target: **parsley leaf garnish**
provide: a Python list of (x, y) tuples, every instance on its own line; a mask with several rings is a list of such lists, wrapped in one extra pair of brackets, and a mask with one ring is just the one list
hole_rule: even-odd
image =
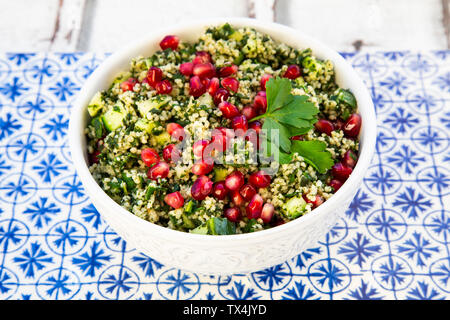
[[(291, 80), (284, 78), (272, 78), (266, 83), (267, 109), (265, 113), (251, 120), (265, 119), (262, 128), (266, 133), (266, 139), (268, 142), (268, 149), (265, 154), (278, 154), (280, 164), (289, 163), (292, 159), (292, 154), (297, 153), (305, 159), (305, 161), (322, 173), (326, 172), (334, 164), (331, 155), (326, 149), (326, 143), (319, 141), (292, 141), (291, 137), (304, 134), (313, 128), (314, 123), (317, 121), (318, 108), (312, 103), (308, 101), (308, 96), (304, 95), (300, 96), (291, 94), (292, 87)], [(278, 136), (274, 135), (278, 132)]]

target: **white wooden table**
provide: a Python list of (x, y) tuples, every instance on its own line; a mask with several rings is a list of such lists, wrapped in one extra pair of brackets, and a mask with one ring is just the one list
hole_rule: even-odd
[(275, 21), (292, 27), (314, 36), (337, 50), (346, 51), (365, 49), (450, 49), (450, 0), (444, 0), (125, 0), (0, 0), (0, 51), (12, 52), (25, 51), (115, 51), (127, 42), (140, 37), (153, 30), (167, 25), (192, 19), (219, 16), (247, 16), (268, 21)]

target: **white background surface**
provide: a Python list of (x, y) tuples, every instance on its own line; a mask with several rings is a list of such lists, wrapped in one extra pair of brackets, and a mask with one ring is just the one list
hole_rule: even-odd
[(293, 27), (317, 38), (337, 50), (350, 51), (357, 49), (449, 49), (449, 0), (125, 0), (0, 0), (0, 51), (12, 52), (18, 51), (115, 51), (127, 43), (155, 29), (186, 20), (218, 16), (248, 16), (267, 21), (274, 21)]

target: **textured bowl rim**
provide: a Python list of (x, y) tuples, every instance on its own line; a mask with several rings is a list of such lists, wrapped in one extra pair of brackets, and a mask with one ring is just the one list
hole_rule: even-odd
[[(354, 188), (359, 185), (370, 164), (374, 152), (376, 140), (376, 117), (372, 100), (364, 83), (347, 61), (334, 50), (300, 31), (275, 23), (262, 22), (251, 18), (223, 18), (197, 20), (175, 25), (169, 28), (159, 30), (144, 38), (127, 45), (121, 50), (108, 57), (89, 77), (78, 94), (72, 108), (68, 133), (70, 150), (73, 163), (87, 194), (91, 197), (95, 197), (110, 208), (110, 214), (120, 215), (142, 224), (156, 235), (188, 242), (206, 242), (215, 246), (226, 246), (235, 245), (242, 241), (253, 242), (261, 242), (263, 238), (295, 229), (301, 229), (301, 225), (312, 219), (326, 219), (326, 215), (341, 204), (341, 200), (356, 192)], [(337, 71), (336, 78), (345, 77), (349, 88), (354, 94), (358, 103), (358, 111), (362, 117), (362, 126), (360, 136), (361, 145), (358, 161), (352, 173), (348, 179), (336, 193), (321, 205), (307, 214), (287, 223), (271, 228), (251, 233), (215, 236), (194, 234), (170, 229), (139, 218), (118, 204), (107, 195), (96, 182), (90, 172), (86, 163), (87, 156), (83, 146), (86, 106), (93, 92), (105, 88), (104, 79), (100, 85), (100, 80), (106, 77), (110, 79), (120, 71), (116, 66), (135, 57), (134, 52), (138, 50), (158, 43), (164, 35), (186, 33), (186, 30), (211, 27), (209, 26), (220, 25), (227, 22), (241, 27), (247, 26), (270, 35), (275, 39), (285, 43), (294, 42), (304, 43), (300, 49), (311, 48), (315, 56), (331, 60)]]

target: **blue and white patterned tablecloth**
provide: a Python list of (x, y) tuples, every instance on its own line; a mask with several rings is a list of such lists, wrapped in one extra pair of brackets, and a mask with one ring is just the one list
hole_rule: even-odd
[(71, 163), (66, 136), (73, 99), (85, 80), (106, 56), (89, 53), (15, 54), (0, 54), (0, 300), (9, 299), (450, 299), (450, 293), (450, 69), (450, 51), (428, 52), (388, 52), (343, 54), (367, 83), (375, 103), (378, 116), (378, 139), (375, 156), (362, 185), (345, 216), (320, 243), (281, 265), (250, 274), (227, 277), (205, 276), (182, 271), (163, 265), (130, 247), (103, 221), (85, 193)]

